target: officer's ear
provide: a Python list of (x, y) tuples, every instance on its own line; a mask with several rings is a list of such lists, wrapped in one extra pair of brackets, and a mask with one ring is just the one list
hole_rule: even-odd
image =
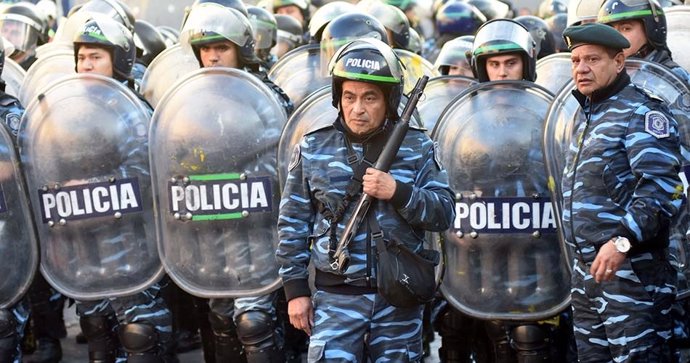
[(613, 58), (616, 65), (617, 73), (618, 73), (622, 72), (625, 67), (625, 60), (626, 58), (623, 51), (622, 50), (618, 50), (615, 54)]

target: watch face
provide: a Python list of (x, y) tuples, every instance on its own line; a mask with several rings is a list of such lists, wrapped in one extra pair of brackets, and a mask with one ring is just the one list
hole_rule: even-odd
[(616, 247), (618, 251), (624, 253), (628, 252), (631, 247), (629, 240), (625, 238), (618, 238), (615, 242)]

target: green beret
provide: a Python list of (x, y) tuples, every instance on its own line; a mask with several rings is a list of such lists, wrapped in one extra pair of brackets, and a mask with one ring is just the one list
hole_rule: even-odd
[(616, 50), (621, 50), (630, 47), (630, 43), (624, 36), (611, 26), (598, 23), (590, 23), (582, 25), (572, 26), (565, 29), (563, 33), (563, 37), (570, 51), (581, 45), (588, 44), (599, 45)]

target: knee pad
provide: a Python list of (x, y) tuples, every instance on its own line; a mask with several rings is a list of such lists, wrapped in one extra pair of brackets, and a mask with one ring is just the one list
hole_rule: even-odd
[(237, 331), (238, 337), (245, 347), (258, 347), (262, 348), (274, 345), (273, 339), (274, 331), (274, 325), (272, 317), (261, 311), (248, 311), (238, 316), (237, 321)]
[(97, 338), (110, 335), (112, 331), (112, 326), (109, 318), (105, 316), (98, 316), (88, 315), (86, 316), (82, 316), (79, 320), (81, 329), (87, 338), (92, 337)]
[(535, 324), (536, 325), (521, 325), (514, 328), (511, 332), (511, 338), (512, 346), (517, 352), (519, 363), (528, 362), (545, 362), (550, 360), (549, 352), (550, 340), (549, 331), (543, 327)]
[(150, 352), (155, 353), (158, 341), (158, 335), (155, 329), (152, 325), (144, 323), (131, 323), (120, 326), (118, 333), (120, 341), (124, 349), (129, 353), (133, 353), (138, 354)]
[(90, 362), (112, 362), (115, 358), (116, 344), (112, 332), (112, 327), (111, 320), (106, 316), (96, 316), (88, 315), (80, 317), (80, 324), (82, 331), (87, 338)]
[(232, 318), (227, 316), (210, 311), (208, 314), (209, 318), (210, 325), (215, 335), (219, 336), (224, 335), (234, 335), (236, 331), (236, 328)]

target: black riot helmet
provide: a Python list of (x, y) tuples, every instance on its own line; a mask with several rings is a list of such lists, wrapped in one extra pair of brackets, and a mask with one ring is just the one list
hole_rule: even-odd
[(662, 8), (656, 0), (606, 0), (600, 8), (597, 18), (597, 22), (605, 24), (611, 24), (619, 21), (630, 20), (639, 20), (643, 23), (648, 43), (654, 48), (660, 50), (669, 50), (666, 43), (667, 35), (667, 25), (665, 15)]
[(243, 14), (246, 17), (248, 17), (248, 12), (246, 7), (244, 3), (240, 0), (195, 0), (191, 6), (185, 7), (185, 13), (183, 17), (182, 26), (181, 28), (184, 28), (188, 17), (193, 7), (201, 4), (210, 3), (216, 4), (236, 10)]
[(34, 4), (30, 3), (16, 3), (4, 7), (0, 12), (0, 29), (2, 29), (2, 36), (13, 45), (16, 51), (27, 53), (33, 53), (37, 45), (44, 44), (47, 40), (47, 24), (44, 19), (39, 14)]
[(354, 12), (341, 15), (329, 22), (323, 32), (320, 44), (321, 69), (323, 73), (323, 76), (327, 76), (326, 71), (328, 71), (331, 59), (340, 47), (353, 40), (365, 38), (371, 38), (386, 42), (387, 38), (386, 29), (380, 21), (373, 17), (367, 14), (359, 12)]
[(78, 53), (81, 46), (86, 45), (105, 49), (110, 53), (113, 67), (113, 75), (115, 79), (122, 81), (131, 80), (131, 73), (136, 57), (136, 50), (132, 34), (125, 26), (109, 17), (101, 15), (95, 14), (93, 18), (85, 23), (73, 40), (76, 67)]
[(242, 66), (259, 63), (254, 53), (254, 39), (249, 19), (237, 10), (214, 3), (204, 3), (193, 6), (182, 30), (180, 36), (180, 43), (186, 46), (190, 46), (201, 66), (203, 66), (200, 56), (200, 46), (215, 43), (227, 40), (233, 43), (239, 50), (239, 61)]
[(91, 0), (84, 4), (80, 10), (86, 11), (92, 13), (103, 14), (119, 22), (132, 32), (134, 31), (135, 18), (130, 8), (124, 3), (118, 0)]
[(323, 31), (330, 21), (343, 14), (356, 11), (356, 6), (348, 2), (342, 1), (333, 1), (322, 6), (314, 12), (313, 17), (310, 19), (308, 27), (311, 38), (313, 42), (317, 43), (321, 41)]
[(286, 15), (276, 14), (275, 16), (277, 27), (277, 43), (270, 52), (278, 58), (282, 57), (286, 53), (302, 44), (302, 28), (300, 23), (293, 17)]
[(553, 37), (555, 46), (556, 52), (567, 52), (569, 51), (564, 39), (563, 38), (563, 33), (567, 25), (567, 19), (568, 15), (564, 13), (560, 13), (553, 16), (549, 18), (545, 19), (545, 21)]
[(542, 19), (538, 17), (530, 15), (516, 17), (514, 20), (525, 26), (530, 33), (536, 45), (537, 59), (540, 59), (556, 52), (554, 36), (551, 32), (547, 23)]
[(134, 42), (136, 47), (137, 55), (137, 60), (143, 65), (148, 66), (154, 58), (164, 50), (165, 50), (167, 46), (164, 37), (158, 29), (150, 23), (144, 20), (137, 19), (135, 22)]
[(467, 58), (467, 53), (472, 51), (474, 36), (468, 35), (453, 39), (445, 43), (441, 49), (433, 66), (443, 75), (448, 75), (452, 66), (459, 67), (472, 72), (470, 65)]
[(264, 58), (270, 53), (270, 49), (276, 45), (277, 37), (277, 21), (273, 14), (262, 8), (254, 6), (248, 6), (247, 9), (249, 16), (249, 21), (252, 27), (255, 44), (255, 52), (260, 58)]
[(342, 93), (342, 83), (347, 80), (357, 81), (370, 83), (380, 87), (386, 98), (387, 115), (388, 119), (397, 119), (398, 115), (397, 111), (401, 99), (404, 81), (402, 65), (399, 59), (388, 45), (376, 39), (368, 38), (353, 41), (345, 45), (334, 55), (329, 67), (329, 72), (332, 77), (332, 105), (340, 110), (340, 105)]
[(568, 9), (568, 4), (563, 0), (543, 0), (540, 4), (536, 15), (540, 18), (545, 19), (557, 14), (562, 13), (567, 13)]
[(471, 65), (476, 78), (481, 82), (485, 82), (489, 81), (488, 75), (486, 71), (486, 59), (492, 56), (513, 53), (517, 53), (521, 55), (523, 62), (523, 80), (534, 81), (536, 78), (536, 45), (529, 32), (522, 24), (510, 19), (494, 19), (482, 25), (476, 35), (473, 44), (471, 56)]
[(468, 3), (455, 1), (450, 1), (439, 7), (435, 15), (435, 24), (436, 30), (441, 39), (438, 41), (440, 47), (447, 41), (460, 36), (469, 35), (474, 35), (481, 25), (487, 21), (486, 16), (474, 6)]
[(378, 0), (364, 0), (359, 2), (357, 6), (364, 12), (371, 15), (380, 21), (390, 34), (389, 44), (394, 48), (408, 49), (410, 36), (410, 24), (408, 19), (402, 11), (394, 6), (386, 4)]

